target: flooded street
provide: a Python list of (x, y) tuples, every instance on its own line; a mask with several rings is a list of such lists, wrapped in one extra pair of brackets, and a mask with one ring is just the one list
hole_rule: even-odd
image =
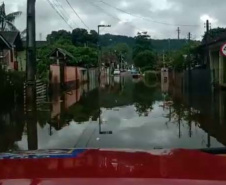
[(22, 104), (9, 104), (1, 103), (0, 114), (0, 152), (19, 150), (54, 149), (79, 148), (112, 148), (149, 149), (182, 148), (195, 149), (224, 147), (226, 144), (226, 138), (225, 134), (226, 128), (226, 111), (225, 107), (226, 103), (226, 96), (224, 92), (218, 93), (206, 93), (204, 92), (187, 94), (179, 88), (166, 86), (161, 86), (161, 83), (149, 84), (141, 80), (135, 80), (129, 75), (126, 74), (121, 77), (112, 77), (103, 82), (100, 89), (97, 82), (93, 82), (89, 84), (85, 84), (76, 89), (68, 91), (62, 94), (54, 91), (51, 97), (47, 97), (48, 101), (42, 103), (41, 98), (36, 102), (41, 102), (33, 119), (29, 119), (23, 111), (27, 108)]

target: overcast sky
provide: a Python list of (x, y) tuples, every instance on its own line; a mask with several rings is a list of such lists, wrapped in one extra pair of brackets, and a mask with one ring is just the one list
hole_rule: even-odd
[[(113, 27), (102, 30), (102, 33), (107, 33), (134, 36), (139, 31), (147, 31), (154, 39), (171, 38), (176, 38), (177, 34), (176, 30), (178, 25), (196, 25), (194, 26), (180, 26), (181, 32), (181, 38), (186, 38), (189, 30), (192, 34), (193, 39), (200, 39), (204, 32), (204, 23), (207, 18), (211, 20), (212, 28), (219, 26), (223, 28), (226, 24), (225, 14), (226, 6), (226, 0), (114, 0), (116, 1), (108, 0), (102, 0), (105, 2), (121, 10), (131, 13), (132, 15), (127, 14), (117, 10), (98, 0), (68, 0), (86, 24), (91, 29), (97, 29), (97, 24), (111, 24)], [(47, 0), (37, 0), (37, 10), (36, 14), (37, 22), (37, 38), (44, 40), (47, 34), (54, 30), (66, 29), (71, 31), (71, 29), (62, 19), (50, 5)], [(23, 30), (26, 26), (26, 20), (25, 16), (26, 12), (26, 4), (27, 0), (5, 0), (7, 13), (19, 10), (23, 12), (23, 15), (15, 22), (18, 29)], [(58, 9), (63, 15), (71, 27), (75, 28), (84, 26), (66, 2), (66, 0), (49, 0), (56, 3)], [(159, 24), (155, 22), (160, 22), (170, 24), (170, 25)]]

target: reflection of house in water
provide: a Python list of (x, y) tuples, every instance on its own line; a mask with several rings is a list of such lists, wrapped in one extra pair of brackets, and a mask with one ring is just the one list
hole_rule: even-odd
[[(58, 91), (53, 91), (52, 101), (51, 122), (54, 127), (58, 130), (65, 126), (67, 126), (71, 120), (73, 120), (79, 123), (87, 121), (91, 118), (95, 118), (98, 111), (99, 101), (98, 96), (98, 83), (97, 78), (91, 78), (91, 80), (87, 83), (78, 86), (67, 91), (62, 94)], [(105, 78), (109, 77), (107, 75), (103, 74), (101, 80), (101, 82), (102, 86), (106, 86), (104, 85), (109, 81)], [(88, 75), (92, 76), (95, 75), (95, 71), (90, 70)]]

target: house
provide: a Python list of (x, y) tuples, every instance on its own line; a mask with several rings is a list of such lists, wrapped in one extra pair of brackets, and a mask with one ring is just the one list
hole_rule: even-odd
[(0, 31), (0, 60), (1, 64), (5, 70), (10, 71), (15, 71), (19, 70), (19, 64), (18, 60), (19, 52), (23, 51), (23, 45), (22, 40), (20, 34), (20, 32), (16, 31)]
[[(223, 33), (218, 36), (218, 37), (211, 40), (209, 40), (208, 45), (207, 43), (209, 54), (209, 66), (211, 74), (211, 80), (213, 85), (220, 87), (226, 88), (226, 57), (222, 55), (221, 50), (222, 46), (226, 43), (226, 33)], [(206, 44), (205, 43), (202, 47), (205, 49), (206, 48)], [(206, 63), (208, 63), (207, 61)]]

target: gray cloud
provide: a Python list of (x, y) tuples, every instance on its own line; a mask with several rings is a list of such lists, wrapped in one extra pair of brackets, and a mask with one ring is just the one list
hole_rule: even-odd
[[(75, 9), (91, 29), (96, 29), (97, 25), (101, 23), (111, 24), (113, 28), (101, 30), (103, 34), (108, 32), (113, 34), (134, 35), (138, 30), (147, 31), (151, 34), (153, 38), (176, 38), (176, 26), (168, 26), (154, 23), (152, 20), (178, 25), (179, 24), (199, 25), (195, 27), (181, 27), (181, 37), (183, 38), (187, 37), (188, 31), (192, 32), (193, 38), (201, 38), (204, 32), (204, 19), (209, 18), (212, 22), (212, 27), (225, 26), (226, 22), (224, 18), (224, 8), (226, 4), (225, 0), (214, 0), (157, 0), (116, 0), (118, 1), (104, 0), (104, 1), (114, 6), (122, 9), (133, 14), (134, 17), (114, 9), (102, 3), (98, 0), (92, 1), (94, 0), (69, 0)], [(43, 34), (43, 38), (53, 30), (65, 29), (70, 30), (66, 23), (61, 19), (51, 7), (46, 0), (37, 0), (37, 37), (41, 33)], [(10, 0), (5, 0), (7, 12), (18, 10), (22, 10), (24, 14), (16, 22), (17, 27), (22, 30), (26, 27), (26, 0), (18, 0), (14, 1)], [(65, 11), (64, 12), (58, 4), (58, 8), (62, 11), (68, 22), (73, 28), (80, 27), (84, 27), (80, 21), (67, 4), (65, 0), (54, 0), (63, 6)], [(136, 16), (142, 16), (148, 18), (149, 20), (140, 19)], [(104, 11), (94, 6), (93, 3), (105, 10)], [(114, 17), (107, 15), (109, 14), (113, 15)]]

